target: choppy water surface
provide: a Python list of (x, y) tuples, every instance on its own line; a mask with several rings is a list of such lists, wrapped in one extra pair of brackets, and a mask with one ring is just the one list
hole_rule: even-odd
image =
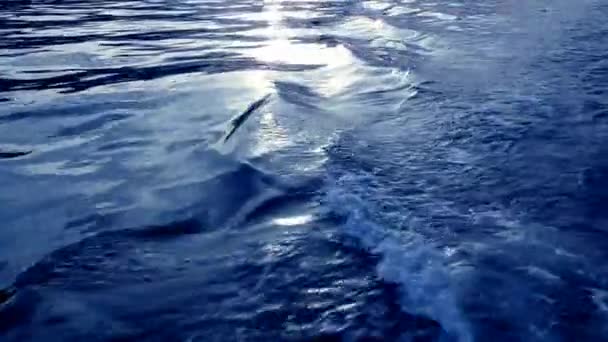
[(84, 340), (193, 341), (371, 340), (404, 341), (598, 341), (608, 339), (608, 144), (608, 3), (604, 1), (388, 1), (17, 0), (0, 3), (0, 289), (0, 338), (4, 341), (80, 341)]

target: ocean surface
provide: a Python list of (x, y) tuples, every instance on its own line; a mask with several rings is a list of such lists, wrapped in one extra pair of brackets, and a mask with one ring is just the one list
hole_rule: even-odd
[(0, 341), (492, 341), (608, 341), (608, 19), (608, 0), (460, 0), (297, 1), (293, 0), (5, 0), (0, 2), (0, 290)]

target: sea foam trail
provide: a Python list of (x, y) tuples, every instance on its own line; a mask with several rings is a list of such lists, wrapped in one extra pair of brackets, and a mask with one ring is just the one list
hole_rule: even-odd
[(473, 335), (468, 322), (459, 308), (446, 264), (446, 258), (430, 243), (424, 240), (419, 234), (411, 232), (394, 232), (370, 219), (370, 206), (357, 195), (345, 190), (354, 186), (353, 181), (356, 177), (344, 176), (336, 181), (327, 192), (326, 199), (328, 207), (334, 213), (345, 219), (340, 231), (349, 239), (353, 239), (356, 246), (381, 258), (376, 268), (379, 277), (384, 281), (398, 285), (402, 310), (408, 313), (427, 317), (436, 321), (441, 325), (445, 333), (442, 337), (442, 341), (454, 341), (466, 342), (473, 341)]

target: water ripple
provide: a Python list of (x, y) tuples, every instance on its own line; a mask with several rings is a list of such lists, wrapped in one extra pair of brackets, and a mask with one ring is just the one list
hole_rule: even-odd
[(0, 339), (9, 341), (70, 340), (267, 340), (544, 341), (605, 340), (608, 281), (606, 232), (608, 105), (607, 6), (600, 1), (474, 1), (144, 0), (19, 0), (0, 3), (0, 249)]

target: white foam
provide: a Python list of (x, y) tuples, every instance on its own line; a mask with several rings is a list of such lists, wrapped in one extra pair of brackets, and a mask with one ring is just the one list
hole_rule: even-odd
[(347, 176), (337, 181), (338, 185), (330, 189), (327, 194), (327, 203), (331, 210), (346, 218), (346, 222), (342, 227), (342, 233), (356, 242), (359, 247), (373, 254), (382, 256), (377, 268), (378, 276), (387, 282), (398, 284), (401, 293), (400, 304), (405, 312), (430, 318), (438, 322), (449, 336), (461, 341), (473, 341), (472, 334), (468, 323), (459, 307), (454, 294), (445, 254), (414, 232), (393, 232), (370, 219), (370, 207), (353, 191), (343, 190), (355, 187), (357, 177)]

